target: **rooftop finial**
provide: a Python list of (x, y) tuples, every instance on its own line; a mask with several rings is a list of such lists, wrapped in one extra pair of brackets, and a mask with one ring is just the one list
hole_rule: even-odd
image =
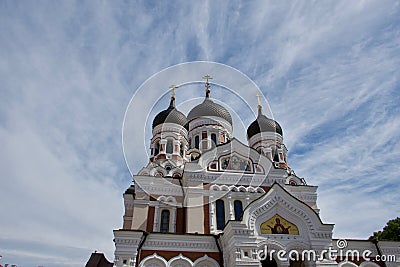
[(262, 108), (261, 101), (260, 99), (261, 95), (257, 93), (256, 96), (258, 100), (258, 107), (257, 105), (258, 111), (258, 115), (261, 115), (262, 113)]
[(205, 83), (206, 91), (206, 97), (208, 98), (210, 93), (210, 89), (209, 80), (214, 79), (211, 77), (212, 76), (206, 75), (202, 78), (206, 80), (206, 85)]
[(174, 98), (175, 98), (175, 90), (174, 92), (175, 88), (178, 88), (178, 86), (177, 86), (173, 84), (173, 86), (172, 84), (169, 88), (173, 89), (171, 91), (171, 99)]
[(177, 86), (173, 84), (174, 85), (172, 85), (168, 88), (171, 88), (171, 98), (170, 107), (175, 107), (175, 101), (174, 103), (175, 99), (175, 88), (178, 88), (178, 86)]

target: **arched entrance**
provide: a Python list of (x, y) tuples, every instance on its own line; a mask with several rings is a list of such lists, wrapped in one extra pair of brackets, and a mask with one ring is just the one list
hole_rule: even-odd
[(290, 267), (305, 267), (305, 266), (304, 262), (300, 260), (295, 260), (297, 261), (290, 260)]
[(272, 258), (272, 259), (269, 257), (267, 257), (267, 258), (261, 261), (261, 266), (264, 267), (278, 267), (277, 263), (276, 263), (275, 259)]

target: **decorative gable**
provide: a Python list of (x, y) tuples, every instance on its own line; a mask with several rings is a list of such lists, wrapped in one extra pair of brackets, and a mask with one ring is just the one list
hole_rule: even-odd
[(272, 164), (270, 160), (253, 149), (245, 145), (236, 139), (234, 138), (228, 143), (218, 146), (213, 149), (206, 152), (201, 156), (198, 163), (206, 170), (216, 172), (246, 173), (267, 174), (272, 166)]
[(283, 234), (294, 235), (300, 235), (304, 239), (309, 240), (315, 238), (330, 239), (332, 235), (333, 225), (329, 224), (323, 224), (320, 219), (317, 213), (306, 204), (294, 197), (279, 184), (274, 183), (270, 190), (262, 197), (254, 201), (244, 210), (242, 222), (246, 224), (248, 228), (252, 230), (260, 236), (267, 235)]

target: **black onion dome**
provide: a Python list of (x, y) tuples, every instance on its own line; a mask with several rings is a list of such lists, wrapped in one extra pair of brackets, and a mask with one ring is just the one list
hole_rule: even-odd
[(153, 121), (152, 127), (153, 129), (158, 125), (165, 123), (172, 123), (180, 125), (186, 128), (187, 124), (187, 119), (185, 115), (181, 112), (176, 109), (175, 106), (174, 98), (172, 98), (170, 104), (170, 105), (167, 109), (162, 111), (158, 114), (155, 117)]
[(207, 95), (204, 101), (200, 104), (196, 106), (189, 112), (188, 117), (188, 121), (204, 116), (213, 116), (221, 118), (227, 121), (232, 125), (232, 118), (229, 112), (226, 108), (221, 105), (216, 103), (209, 99), (208, 95)]
[(274, 132), (279, 134), (283, 137), (283, 132), (281, 127), (278, 122), (263, 115), (260, 109), (259, 110), (259, 111), (257, 119), (251, 123), (247, 130), (247, 135), (248, 139), (257, 134), (263, 132)]

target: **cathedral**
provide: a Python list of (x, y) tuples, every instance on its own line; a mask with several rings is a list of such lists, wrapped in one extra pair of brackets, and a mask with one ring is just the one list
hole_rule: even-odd
[[(175, 96), (173, 87), (169, 106), (153, 118), (149, 161), (134, 177), (134, 182), (123, 194), (125, 210), (122, 229), (114, 230), (115, 256), (114, 263), (101, 265), (101, 258), (90, 260), (86, 266), (191, 267), (277, 266), (288, 267), (328, 266), (357, 267), (399, 266), (399, 243), (387, 241), (374, 242), (365, 240), (332, 240), (334, 225), (321, 220), (317, 203), (317, 186), (307, 184), (306, 180), (297, 176), (289, 166), (283, 130), (278, 122), (266, 116), (259, 101), (257, 118), (247, 127), (247, 143), (243, 143), (233, 136), (233, 121), (228, 109), (212, 100), (210, 84), (206, 75), (204, 101), (192, 108), (186, 116), (175, 107)], [(378, 257), (393, 255), (398, 258), (390, 262), (379, 261)], [(348, 251), (352, 252), (351, 258), (347, 257)], [(355, 250), (360, 253), (356, 259)], [(367, 258), (362, 254), (366, 250)]]

